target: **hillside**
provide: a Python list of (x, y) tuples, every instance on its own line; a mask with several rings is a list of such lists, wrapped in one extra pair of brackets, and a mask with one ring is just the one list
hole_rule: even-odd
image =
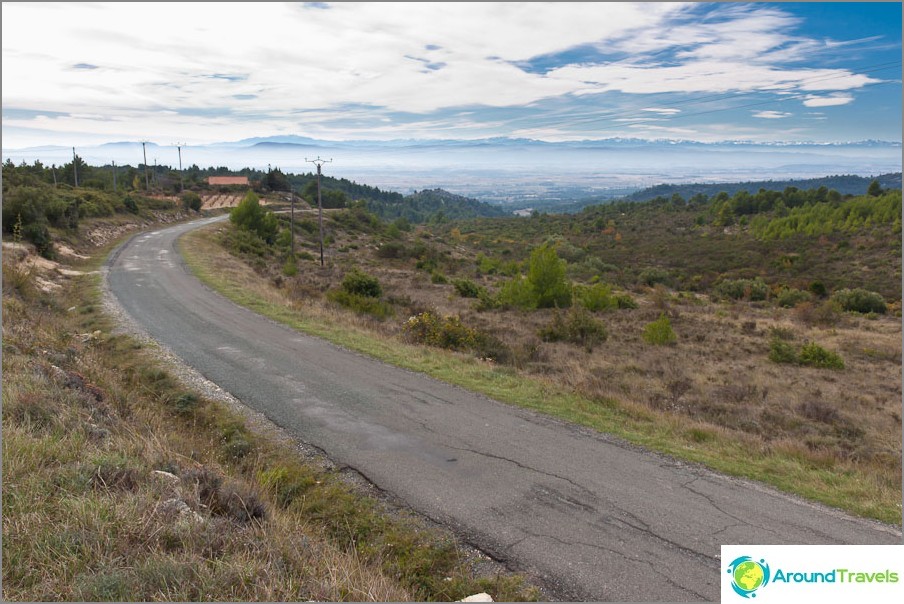
[(191, 234), (182, 250), (211, 287), (276, 319), (345, 346), (497, 398), (613, 434), (642, 445), (861, 514), (895, 523), (900, 520), (900, 190), (850, 198), (822, 189), (646, 202), (622, 202), (592, 207), (576, 215), (483, 218), (419, 225), (409, 230), (379, 220), (357, 205), (324, 216), (327, 265), (320, 269), (315, 222), (296, 223), (296, 260), (290, 261), (287, 243), (257, 241), (247, 232), (229, 225)]
[(723, 191), (731, 195), (744, 191), (754, 195), (761, 189), (774, 191), (792, 187), (800, 189), (815, 189), (821, 187), (835, 190), (842, 194), (864, 195), (873, 179), (878, 180), (883, 189), (901, 189), (903, 176), (900, 172), (880, 175), (875, 177), (867, 177), (852, 175), (840, 175), (809, 179), (776, 181), (770, 180), (747, 182), (706, 184), (702, 183), (678, 184), (661, 184), (638, 191), (624, 197), (625, 201), (648, 201), (658, 197), (670, 197), (676, 194), (688, 199), (696, 195), (713, 196)]
[(441, 189), (419, 191), (400, 199), (386, 200), (368, 200), (367, 209), (386, 221), (401, 218), (413, 223), (424, 223), (432, 220), (441, 222), (449, 220), (454, 220), (483, 217), (497, 217), (509, 215), (504, 209), (474, 199), (451, 193)]

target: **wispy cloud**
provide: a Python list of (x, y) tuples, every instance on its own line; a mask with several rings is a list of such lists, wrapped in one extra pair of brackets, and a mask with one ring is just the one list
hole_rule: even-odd
[(763, 119), (781, 119), (789, 117), (793, 115), (792, 113), (769, 110), (763, 111), (757, 111), (752, 113), (752, 117)]
[(839, 94), (828, 96), (809, 96), (803, 101), (803, 105), (807, 107), (824, 107), (845, 105), (853, 102), (854, 98), (852, 95)]

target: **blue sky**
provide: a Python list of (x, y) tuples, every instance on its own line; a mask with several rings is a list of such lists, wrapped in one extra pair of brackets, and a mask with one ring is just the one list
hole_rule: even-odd
[(205, 143), (259, 136), (295, 134), (332, 140), (521, 137), (553, 141), (625, 137), (655, 139), (789, 141), (901, 140), (901, 3), (259, 3), (196, 3), (4, 3), (2, 9), (2, 58), (3, 148), (8, 149), (44, 144), (77, 145), (119, 140)]

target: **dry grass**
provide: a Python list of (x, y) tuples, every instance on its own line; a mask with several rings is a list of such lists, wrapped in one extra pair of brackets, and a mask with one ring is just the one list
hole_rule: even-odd
[(23, 277), (3, 282), (3, 600), (276, 601), (363, 601), (450, 600), (497, 586), (497, 597), (511, 600), (537, 597), (518, 577), (475, 578), (452, 540), (408, 514), (393, 512), (353, 490), (331, 472), (305, 465), (294, 451), (252, 433), (234, 413), (185, 389), (131, 338), (110, 334), (111, 324), (99, 311), (95, 280), (78, 278), (62, 298), (39, 293)]
[[(278, 306), (292, 310), (280, 320), (300, 322), (305, 330), (355, 346), (362, 340), (318, 327), (325, 321), (383, 343), (363, 344), (358, 348), (388, 358), (381, 350), (394, 346), (403, 320), (424, 308), (462, 317), (464, 324), (497, 336), (508, 346), (510, 367), (498, 368), (544, 391), (578, 394), (580, 412), (551, 405), (545, 410), (567, 418), (605, 416), (614, 409), (638, 422), (640, 433), (656, 432), (657, 436), (625, 435), (668, 452), (704, 462), (719, 469), (762, 480), (833, 505), (892, 522), (900, 522), (901, 454), (901, 324), (894, 316), (880, 316), (874, 320), (852, 315), (830, 316), (830, 326), (808, 320), (794, 310), (753, 303), (714, 303), (704, 296), (670, 292), (661, 286), (634, 292), (640, 308), (596, 313), (606, 326), (610, 338), (592, 350), (562, 342), (541, 342), (536, 334), (549, 323), (554, 311), (475, 311), (473, 299), (460, 298), (451, 284), (433, 284), (428, 273), (414, 268), (414, 260), (376, 258), (370, 236), (340, 232), (334, 225), (337, 249), (357, 245), (353, 253), (334, 253), (330, 267), (301, 264), (298, 277), (282, 281), (278, 288), (247, 265), (219, 252), (210, 235), (192, 234), (192, 247), (217, 274), (217, 286), (243, 292), (235, 298), (253, 307), (255, 299), (268, 301), (257, 309), (272, 316)], [(380, 279), (386, 297), (395, 301), (398, 317), (381, 323), (326, 304), (319, 293), (337, 285), (345, 271), (357, 265)], [(774, 363), (768, 359), (769, 343), (776, 331), (798, 346), (811, 341), (842, 355), (846, 364), (843, 372)], [(443, 272), (472, 279), (492, 289), (501, 278), (476, 275), (463, 246), (430, 242), (449, 255)], [(493, 387), (443, 363), (468, 363), (461, 355), (446, 355), (442, 361), (426, 360), (422, 371), (452, 374), (452, 381), (495, 395)], [(673, 347), (652, 346), (642, 341), (643, 326), (666, 312), (679, 339)], [(726, 458), (725, 450), (739, 447), (764, 460), (762, 469), (752, 470)], [(609, 420), (581, 419), (600, 428)]]

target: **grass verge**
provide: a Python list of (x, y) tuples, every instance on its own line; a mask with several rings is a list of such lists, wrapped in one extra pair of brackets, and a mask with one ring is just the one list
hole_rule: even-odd
[(525, 407), (617, 436), (635, 444), (681, 459), (699, 463), (729, 475), (757, 480), (793, 494), (859, 515), (897, 525), (901, 523), (900, 476), (889, 472), (860, 472), (855, 464), (840, 465), (833, 460), (821, 461), (800, 455), (799, 449), (779, 443), (770, 445), (736, 432), (696, 422), (694, 420), (608, 399), (589, 399), (551, 381), (521, 374), (510, 368), (491, 365), (460, 354), (408, 344), (371, 330), (361, 320), (334, 310), (291, 302), (288, 296), (219, 246), (209, 229), (191, 232), (182, 239), (181, 250), (189, 266), (202, 282), (239, 304), (290, 327), (398, 366), (417, 371), (513, 405)]
[[(452, 538), (404, 512), (388, 513), (382, 504), (353, 490), (334, 473), (305, 464), (291, 449), (253, 433), (239, 415), (183, 385), (137, 340), (114, 332), (114, 322), (102, 312), (98, 275), (78, 276), (56, 294), (42, 294), (31, 282), (32, 275), (4, 260), (3, 323), (3, 491), (3, 599), (31, 601), (67, 600), (344, 601), (454, 600), (485, 590), (499, 600), (535, 599), (537, 593), (516, 576), (475, 577)], [(97, 254), (79, 268), (97, 268), (103, 259)]]

